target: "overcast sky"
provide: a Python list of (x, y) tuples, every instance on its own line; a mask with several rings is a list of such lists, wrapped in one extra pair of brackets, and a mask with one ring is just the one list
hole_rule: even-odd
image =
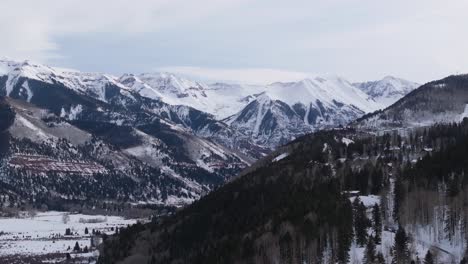
[(255, 0), (132, 0), (65, 0), (1, 0), (0, 5), (0, 56), (16, 59), (29, 59), (55, 66), (67, 67), (85, 71), (97, 71), (118, 74), (126, 72), (172, 71), (212, 79), (241, 80), (248, 82), (266, 82), (298, 79), (308, 75), (335, 74), (356, 81), (379, 79), (387, 75), (393, 75), (422, 83), (456, 73), (468, 73), (468, 1), (406, 0), (379, 1), (375, 0)]

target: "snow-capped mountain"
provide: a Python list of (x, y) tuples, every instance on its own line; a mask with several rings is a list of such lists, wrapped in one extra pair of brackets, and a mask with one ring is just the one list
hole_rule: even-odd
[(152, 99), (156, 99), (172, 105), (183, 105), (192, 107), (201, 111), (209, 113), (220, 119), (228, 117), (238, 111), (247, 104), (242, 100), (256, 91), (257, 87), (250, 85), (244, 85), (221, 83), (217, 83), (210, 85), (197, 81), (190, 80), (184, 77), (169, 73), (145, 73), (140, 75), (124, 74), (119, 78), (119, 82), (137, 92), (143, 96)]
[[(91, 98), (133, 111), (137, 109), (149, 112), (189, 130), (194, 134), (204, 138), (208, 138), (229, 148), (233, 148), (242, 153), (249, 159), (262, 157), (266, 150), (257, 145), (219, 121), (211, 114), (198, 110), (199, 106), (195, 102), (207, 103), (211, 101), (206, 99), (197, 102), (196, 98), (204, 98), (202, 85), (170, 74), (144, 74), (137, 76), (128, 74), (118, 78), (109, 74), (93, 73), (85, 73), (77, 71), (50, 67), (35, 63), (0, 60), (3, 76), (0, 73), (0, 95), (6, 95), (14, 98), (26, 100), (42, 107), (52, 108), (57, 115), (66, 115), (76, 109), (77, 104), (82, 108), (95, 103), (88, 101)], [(56, 96), (56, 101), (49, 98), (50, 92)], [(189, 106), (194, 104), (197, 108), (193, 108)], [(47, 89), (47, 93), (44, 93), (43, 89)]]
[(272, 99), (264, 93), (254, 96), (254, 100), (238, 113), (224, 120), (229, 125), (233, 128), (253, 138), (255, 142), (261, 145), (270, 147), (272, 149), (276, 146), (286, 143), (296, 136), (302, 135), (310, 131), (310, 127), (305, 124), (302, 117), (295, 112), (289, 105), (281, 101)]
[[(50, 198), (83, 199), (100, 199), (100, 194), (107, 194), (102, 197), (114, 201), (121, 199), (136, 202), (148, 202), (161, 205), (177, 206), (189, 203), (236, 174), (250, 163), (262, 148), (245, 139), (237, 142), (238, 133), (211, 115), (189, 107), (169, 105), (161, 101), (147, 98), (118, 82), (111, 75), (91, 74), (52, 68), (38, 64), (3, 61), (0, 82), (0, 95), (7, 96), (2, 103), (15, 114), (14, 122), (8, 125), (8, 134), (2, 134), (3, 141), (0, 168), (6, 177), (2, 181), (18, 188), (4, 190), (25, 198), (34, 200), (43, 195), (40, 190), (55, 188), (53, 181), (75, 183), (84, 187), (79, 193), (68, 189), (56, 190)], [(45, 174), (51, 181), (44, 182), (26, 181), (24, 177), (40, 178)], [(32, 188), (40, 188), (29, 194), (22, 192)], [(14, 177), (22, 179), (20, 188)], [(39, 169), (31, 164), (42, 164)]]
[(379, 104), (382, 109), (394, 103), (401, 98), (413, 90), (420, 86), (419, 84), (409, 81), (391, 76), (387, 76), (380, 80), (353, 84), (365, 93), (369, 95), (369, 97)]
[(468, 117), (468, 75), (460, 75), (456, 76), (450, 76), (444, 79), (427, 83), (414, 90), (387, 108), (364, 116), (352, 124), (357, 127), (369, 129), (381, 129), (385, 128), (389, 129), (427, 126), (436, 123), (441, 123), (460, 122), (463, 118)]
[(119, 78), (120, 83), (136, 91), (145, 97), (161, 100), (172, 105), (186, 105), (210, 113), (227, 124), (232, 128), (253, 139), (258, 144), (271, 149), (296, 137), (324, 127), (331, 127), (345, 124), (367, 113), (386, 107), (395, 100), (403, 96), (408, 90), (413, 89), (413, 83), (398, 79), (389, 77), (379, 82), (365, 83), (358, 85), (354, 85), (342, 78), (334, 76), (327, 76), (286, 83), (279, 82), (268, 85), (254, 85), (219, 83), (209, 84), (189, 80), (183, 77), (167, 73), (152, 73), (154, 74), (124, 75)]
[[(27, 61), (19, 62), (8, 60), (0, 60), (0, 75), (4, 81), (4, 92), (6, 96), (14, 95), (30, 101), (35, 93), (29, 88), (29, 81), (39, 81), (48, 84), (61, 85), (77, 92), (91, 96), (102, 101), (107, 101), (109, 95), (117, 89), (121, 89), (123, 93), (129, 89), (118, 82), (116, 77), (107, 74), (93, 73), (85, 73), (67, 69), (55, 68)], [(27, 82), (23, 82), (24, 78), (28, 80)]]
[[(253, 158), (258, 158), (275, 147), (303, 134), (322, 128), (343, 125), (365, 114), (387, 106), (412, 88), (413, 83), (391, 77), (375, 82), (363, 83), (354, 85), (342, 78), (334, 76), (326, 76), (285, 83), (279, 82), (268, 85), (254, 85), (223, 83), (207, 84), (170, 73), (125, 74), (119, 77), (97, 73), (84, 73), (76, 71), (45, 66), (28, 62), (0, 61), (5, 80), (5, 95), (30, 101), (34, 98), (34, 81), (56, 86), (62, 86), (79, 94), (91, 97), (100, 101), (125, 107), (142, 108), (189, 129), (198, 136), (208, 138)], [(64, 113), (77, 109), (72, 107), (74, 99), (64, 98), (68, 103)], [(34, 100), (46, 103), (46, 98), (35, 98)], [(26, 78), (28, 82), (22, 82), (22, 78)]]
[(325, 105), (333, 105), (339, 103), (353, 106), (365, 112), (374, 111), (378, 106), (373, 101), (368, 99), (365, 93), (356, 88), (348, 81), (342, 78), (334, 76), (328, 76), (324, 77), (317, 77), (313, 79), (305, 79), (297, 82), (283, 83), (276, 83), (269, 85), (266, 89), (267, 94), (274, 99), (281, 100), (290, 105), (301, 103), (305, 105), (312, 103), (314, 104), (318, 101)]
[(279, 82), (268, 85), (254, 85), (223, 83), (206, 84), (169, 73), (147, 73), (139, 75), (125, 74), (118, 79), (120, 83), (137, 91), (142, 95), (149, 98), (158, 99), (173, 105), (186, 105), (214, 115), (219, 119), (223, 119), (238, 112), (255, 98), (256, 94), (265, 93), (274, 100), (279, 100), (292, 106), (297, 103), (307, 105), (318, 100), (328, 105), (334, 101), (353, 105), (365, 112), (377, 109), (379, 105), (367, 98), (366, 94), (357, 89), (345, 79), (334, 76), (317, 77), (296, 82), (283, 83)]
[(203, 108), (207, 101), (205, 98), (207, 97), (204, 91), (206, 88), (203, 84), (183, 78), (181, 78), (169, 73), (147, 73), (138, 75), (129, 74), (125, 74), (119, 78), (120, 82), (136, 91), (143, 96), (153, 99), (157, 99), (173, 105), (185, 105), (194, 107), (198, 109)]
[(243, 133), (249, 135), (259, 144), (272, 148), (285, 143), (297, 137), (321, 128), (344, 125), (367, 112), (376, 110), (378, 106), (373, 100), (369, 100), (367, 95), (342, 78), (335, 77), (319, 78), (307, 79), (298, 82), (280, 83), (274, 83), (266, 87), (264, 92), (249, 97), (250, 103), (236, 114), (224, 120), (227, 124)]
[(257, 144), (272, 149), (298, 136), (326, 127), (332, 127), (346, 124), (366, 113), (385, 108), (415, 88), (418, 84), (392, 77), (386, 77), (379, 81), (353, 84), (342, 78), (334, 76), (317, 77), (294, 82), (279, 82), (268, 85), (253, 85), (222, 83), (206, 84), (169, 73), (155, 73), (136, 75), (124, 75), (118, 80), (124, 85), (136, 91), (143, 96), (160, 100), (172, 105), (186, 105), (214, 115), (218, 119), (229, 125), (233, 130), (241, 132), (241, 138), (252, 138)]

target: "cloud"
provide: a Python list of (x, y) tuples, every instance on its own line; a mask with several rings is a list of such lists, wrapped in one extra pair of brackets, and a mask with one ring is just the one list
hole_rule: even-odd
[[(378, 8), (390, 14), (395, 13), (399, 14), (394, 16), (382, 15), (385, 19), (377, 19), (372, 23), (367, 23), (342, 30), (331, 30), (315, 36), (309, 36), (294, 44), (294, 49), (299, 50), (306, 54), (313, 54), (326, 70), (334, 69), (341, 74), (352, 76), (359, 80), (364, 80), (370, 76), (382, 76), (390, 74), (420, 82), (424, 82), (460, 72), (468, 72), (468, 67), (465, 63), (468, 59), (468, 53), (463, 51), (468, 44), (468, 31), (465, 12), (468, 8), (468, 1), (451, 1), (451, 5), (438, 1), (422, 1), (418, 0), (401, 2), (397, 0), (391, 2), (378, 2)], [(367, 6), (370, 16), (379, 14), (378, 9)], [(396, 6), (402, 10), (393, 10)], [(320, 55), (327, 55), (326, 59)]]
[(335, 73), (359, 81), (379, 78), (388, 74), (422, 82), (459, 72), (468, 72), (468, 53), (463, 51), (468, 44), (468, 33), (466, 13), (468, 3), (464, 0), (453, 0), (448, 4), (440, 0), (388, 1), (362, 0), (295, 0), (291, 1), (273, 0), (199, 0), (195, 1), (179, 0), (79, 0), (2, 0), (0, 4), (0, 55), (20, 59), (28, 59), (82, 69), (117, 72), (142, 71), (157, 67), (176, 65), (201, 66), (197, 68), (177, 67), (213, 77), (214, 68), (221, 68), (215, 73), (237, 81), (240, 75), (250, 79), (274, 80), (277, 75), (293, 79), (304, 76), (304, 72)]
[(72, 34), (107, 33), (132, 35), (158, 31), (163, 29), (176, 28), (182, 25), (196, 21), (215, 12), (228, 9), (244, 2), (244, 0), (202, 0), (194, 1), (172, 0), (141, 0), (137, 1), (119, 0), (68, 0), (64, 1), (48, 0), (6, 0), (0, 2), (0, 9), (3, 13), (0, 17), (0, 55), (20, 59), (31, 59), (43, 62), (61, 55), (59, 46), (54, 39), (59, 36), (63, 37)]
[(240, 82), (250, 84), (269, 84), (275, 82), (281, 81), (285, 82), (290, 81), (296, 81), (315, 76), (315, 75), (303, 72), (299, 72), (275, 69), (262, 68), (228, 69), (213, 68), (191, 67), (183, 67), (175, 66), (173, 67), (163, 67), (155, 69), (157, 71), (170, 72), (179, 74), (206, 81)]

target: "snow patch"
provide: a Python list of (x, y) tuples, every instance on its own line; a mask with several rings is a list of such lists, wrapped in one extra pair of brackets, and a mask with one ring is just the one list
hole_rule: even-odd
[(29, 83), (26, 81), (25, 81), (22, 86), (23, 90), (24, 88), (27, 94), (27, 102), (30, 102), (33, 96), (33, 94), (29, 86)]
[(289, 156), (289, 153), (283, 153), (279, 155), (272, 160), (272, 162), (277, 162)]
[(71, 107), (69, 117), (70, 120), (75, 120), (80, 113), (82, 112), (83, 108), (81, 104), (77, 104), (79, 105), (73, 106)]
[[(375, 205), (376, 204), (380, 204), (380, 196), (376, 195), (369, 195), (365, 196), (362, 195), (358, 196), (357, 195), (362, 202), (366, 207), (371, 207)], [(355, 197), (350, 197), (350, 201), (352, 202), (356, 199), (356, 195)]]
[(349, 144), (355, 143), (353, 140), (343, 137), (341, 141), (343, 142), (341, 143), (343, 143), (347, 146), (349, 146)]
[(466, 104), (464, 110), (464, 111), (460, 116), (460, 122), (464, 120), (463, 119), (468, 117), (468, 104)]
[[(26, 255), (41, 255), (51, 253), (62, 253), (71, 252), (77, 241), (82, 249), (85, 246), (90, 247), (91, 241), (91, 233), (92, 229), (101, 231), (102, 233), (113, 234), (110, 227), (125, 227), (130, 224), (134, 224), (138, 221), (134, 219), (127, 220), (121, 217), (113, 216), (76, 214), (70, 214), (63, 212), (50, 211), (39, 213), (30, 217), (4, 218), (0, 218), (0, 231), (4, 232), (0, 237), (0, 256), (15, 255), (15, 254)], [(72, 232), (71, 236), (64, 236), (65, 228), (71, 228)], [(88, 228), (90, 234), (85, 234), (85, 228)], [(64, 221), (65, 215), (68, 215), (67, 221)], [(96, 223), (92, 222), (96, 219), (101, 219)]]

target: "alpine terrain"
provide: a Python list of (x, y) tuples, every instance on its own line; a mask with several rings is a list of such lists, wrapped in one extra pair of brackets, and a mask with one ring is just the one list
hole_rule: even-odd
[(119, 77), (100, 73), (86, 73), (73, 70), (51, 67), (27, 61), (0, 60), (0, 93), (3, 110), (11, 122), (1, 135), (4, 143), (2, 150), (3, 192), (9, 194), (7, 204), (19, 205), (31, 202), (39, 206), (43, 204), (54, 207), (62, 201), (93, 204), (103, 198), (112, 203), (139, 202), (165, 206), (181, 206), (192, 202), (237, 174), (254, 161), (265, 156), (275, 148), (297, 137), (318, 129), (343, 125), (381, 106), (366, 94), (345, 80), (337, 77), (318, 78), (289, 83), (276, 83), (266, 86), (216, 83), (208, 85), (168, 73), (125, 74)]

